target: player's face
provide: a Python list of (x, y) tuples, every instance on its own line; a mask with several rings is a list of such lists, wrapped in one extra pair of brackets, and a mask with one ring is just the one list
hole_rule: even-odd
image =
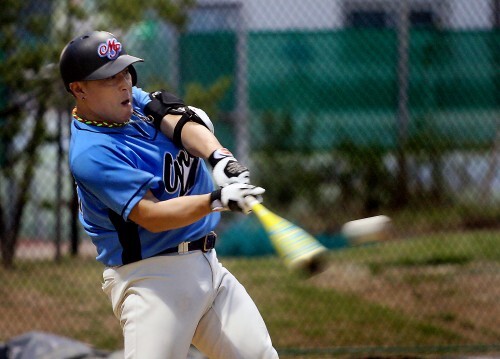
[(124, 122), (128, 121), (132, 114), (132, 78), (128, 68), (113, 76), (99, 80), (85, 81), (85, 103), (88, 111), (87, 115), (87, 119), (101, 121)]

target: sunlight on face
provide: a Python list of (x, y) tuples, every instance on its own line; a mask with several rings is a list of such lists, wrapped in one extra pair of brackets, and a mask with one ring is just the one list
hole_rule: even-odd
[(132, 105), (132, 76), (127, 68), (115, 75), (104, 79), (85, 81), (83, 86), (86, 94), (85, 102), (87, 111), (86, 115), (88, 119), (99, 121), (126, 122), (130, 119), (133, 110)]

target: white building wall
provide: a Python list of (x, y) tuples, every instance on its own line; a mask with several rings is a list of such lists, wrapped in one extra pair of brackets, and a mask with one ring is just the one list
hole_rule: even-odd
[(244, 2), (246, 8), (246, 12), (248, 23), (250, 29), (269, 30), (291, 29), (295, 28), (304, 29), (320, 29), (337, 27), (341, 26), (341, 15), (342, 13), (340, 1), (330, 0), (311, 0), (307, 1), (301, 0), (251, 0)]
[[(206, 5), (241, 4), (246, 26), (250, 30), (273, 30), (304, 29), (326, 29), (343, 27), (343, 11), (345, 2), (352, 7), (352, 3), (366, 4), (371, 7), (379, 5), (383, 8), (394, 8), (403, 0), (198, 0), (199, 5)], [(492, 0), (408, 0), (417, 4), (432, 4), (434, 9), (439, 8), (444, 22), (445, 27), (453, 29), (491, 28), (493, 20), (493, 11)]]
[(449, 18), (450, 20), (449, 27), (454, 29), (463, 28), (467, 29), (474, 28), (488, 28), (492, 27), (493, 19), (493, 8), (491, 0), (453, 0), (449, 8), (450, 10)]

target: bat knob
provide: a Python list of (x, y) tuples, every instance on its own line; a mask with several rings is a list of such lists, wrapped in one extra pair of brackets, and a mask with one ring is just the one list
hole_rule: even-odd
[(305, 261), (303, 261), (299, 267), (300, 271), (307, 277), (311, 277), (322, 272), (326, 270), (327, 264), (327, 256), (326, 251), (322, 251), (322, 252), (315, 254)]
[(316, 256), (318, 257), (313, 258), (308, 264), (306, 268), (307, 272), (311, 276), (321, 272), (325, 270), (326, 265), (326, 261), (322, 258), (320, 256)]

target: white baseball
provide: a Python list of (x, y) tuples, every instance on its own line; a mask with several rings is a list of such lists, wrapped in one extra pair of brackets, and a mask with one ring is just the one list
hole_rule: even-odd
[(390, 236), (391, 224), (391, 220), (388, 216), (382, 215), (371, 217), (350, 221), (346, 223), (342, 226), (341, 233), (348, 239), (350, 243), (355, 245), (358, 244), (381, 241), (388, 239)]

